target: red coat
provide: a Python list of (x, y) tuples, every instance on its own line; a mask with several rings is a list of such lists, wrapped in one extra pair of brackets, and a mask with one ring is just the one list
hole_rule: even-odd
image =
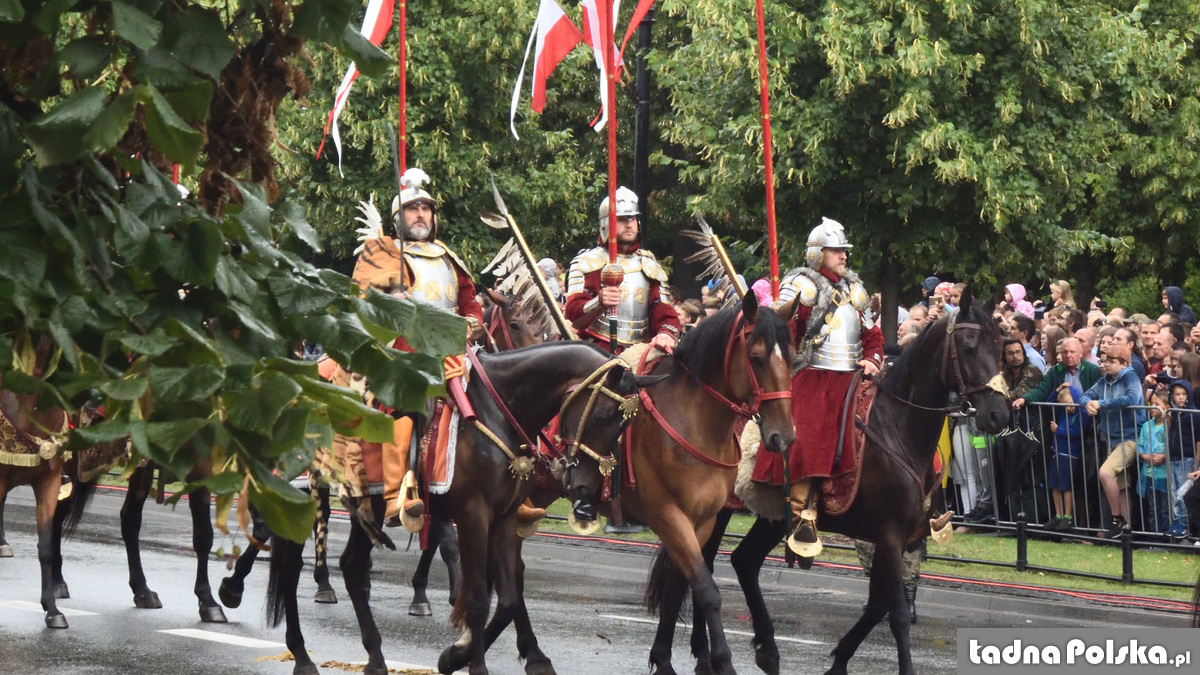
[[(793, 415), (796, 431), (796, 440), (791, 447), (788, 457), (789, 481), (794, 482), (806, 477), (827, 477), (841, 472), (852, 457), (851, 444), (855, 431), (852, 420), (847, 420), (841, 467), (833, 467), (843, 406), (854, 372), (821, 370), (809, 367), (801, 370), (793, 378), (791, 384)], [(777, 485), (783, 485), (783, 459), (781, 455), (762, 451), (758, 453), (752, 478), (756, 481)], [(877, 324), (861, 333), (863, 358), (881, 363), (884, 339)], [(797, 314), (789, 321), (794, 341), (805, 334), (812, 309), (798, 303)], [(823, 269), (821, 273), (835, 283), (840, 279)]]

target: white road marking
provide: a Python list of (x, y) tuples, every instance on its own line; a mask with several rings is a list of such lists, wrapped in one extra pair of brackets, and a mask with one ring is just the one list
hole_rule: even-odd
[[(657, 625), (659, 620), (640, 617), (631, 617), (619, 615), (605, 614), (600, 614), (601, 617), (627, 622)], [(776, 641), (781, 641), (809, 645), (820, 645), (827, 644), (820, 641), (784, 636), (775, 636)], [(752, 632), (729, 629), (725, 629), (726, 634), (750, 637), (755, 637)]]
[(165, 629), (157, 632), (178, 636), (197, 639), (250, 648), (274, 649), (286, 647), (283, 643), (261, 640), (211, 631), (196, 629)]
[[(0, 606), (20, 610), (41, 613), (45, 612), (39, 603), (23, 601), (0, 601)], [(98, 613), (68, 608), (58, 605), (58, 609), (65, 617), (86, 616), (92, 616)]]

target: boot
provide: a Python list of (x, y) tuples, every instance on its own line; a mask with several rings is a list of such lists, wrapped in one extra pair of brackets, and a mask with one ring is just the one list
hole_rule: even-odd
[[(394, 421), (393, 443), (384, 445), (382, 455), (384, 482), (384, 494), (386, 509), (384, 524), (388, 527), (397, 527), (403, 523), (400, 514), (401, 506), (408, 504), (406, 484), (410, 473), (408, 465), (408, 451), (414, 429), (413, 417), (405, 416)], [(417, 497), (415, 490), (411, 497)], [(423, 504), (421, 510), (418, 517), (423, 513)]]
[(530, 499), (527, 498), (522, 504), (518, 505), (516, 515), (518, 520), (525, 524), (532, 523), (540, 519), (546, 515), (546, 509), (535, 507)]
[(818, 515), (813, 505), (811, 490), (812, 484), (812, 478), (801, 480), (791, 485), (790, 494), (790, 503), (794, 519), (796, 523), (794, 531), (787, 541), (789, 548), (802, 558), (813, 558), (820, 553), (823, 547), (818, 535), (816, 520)]
[(420, 498), (415, 472), (409, 470), (405, 475), (400, 493), (398, 508), (399, 519), (404, 528), (411, 533), (419, 533), (424, 523), (425, 504)]
[(917, 591), (917, 587), (911, 587), (905, 586), (904, 591), (910, 616), (911, 623), (917, 623), (917, 615), (915, 605), (915, 599)]

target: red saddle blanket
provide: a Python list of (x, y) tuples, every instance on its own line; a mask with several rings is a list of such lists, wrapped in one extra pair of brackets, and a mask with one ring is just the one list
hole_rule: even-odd
[(843, 456), (840, 462), (836, 462), (833, 475), (820, 481), (823, 510), (827, 515), (839, 515), (848, 510), (857, 495), (862, 471), (862, 460), (867, 436), (859, 427), (859, 423), (867, 424), (878, 391), (872, 381), (861, 380), (851, 400), (850, 411), (845, 420), (845, 432), (849, 441), (846, 445), (852, 452), (850, 456)]

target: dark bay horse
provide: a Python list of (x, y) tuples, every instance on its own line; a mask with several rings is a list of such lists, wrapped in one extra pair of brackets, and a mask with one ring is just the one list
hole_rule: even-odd
[[(58, 541), (54, 536), (56, 511), (60, 489), (62, 485), (63, 461), (56, 448), (51, 456), (25, 466), (6, 463), (0, 465), (0, 505), (4, 502), (10, 488), (22, 485), (31, 485), (35, 495), (39, 562), (41, 570), (41, 604), (45, 613), (45, 625), (50, 628), (68, 628), (68, 622), (56, 605), (55, 570), (56, 559), (61, 572), (61, 557), (58, 553)], [(34, 396), (16, 394), (7, 390), (0, 390), (0, 440), (0, 451), (18, 453), (18, 444), (27, 446), (20, 455), (38, 458), (37, 449), (38, 442), (49, 438), (50, 433), (61, 434), (68, 430), (67, 412), (59, 408), (36, 410), (34, 406)]]
[[(926, 500), (939, 478), (931, 469), (944, 416), (953, 409), (947, 406), (952, 391), (958, 393), (965, 406), (975, 407), (978, 427), (986, 433), (999, 433), (1009, 420), (1008, 404), (996, 379), (1000, 374), (1001, 334), (988, 312), (965, 296), (960, 310), (928, 327), (885, 374), (869, 418), (861, 481), (855, 501), (843, 515), (821, 515), (821, 528), (877, 544), (870, 580), (869, 598), (861, 618), (839, 642), (832, 653), (836, 662), (826, 673), (845, 673), (848, 662), (868, 633), (887, 615), (897, 644), (900, 674), (913, 673), (909, 639), (910, 619), (901, 581), (901, 553), (931, 531)], [(769, 520), (760, 516), (730, 557), (752, 613), (757, 665), (767, 673), (779, 673), (779, 656), (773, 628), (758, 581), (764, 559), (785, 536), (784, 520)], [(697, 621), (691, 648), (702, 664), (708, 656), (703, 626)], [(715, 531), (706, 551), (710, 564), (722, 531)], [(784, 503), (782, 488), (776, 487), (777, 495), (763, 491), (758, 498)]]
[[(494, 586), (498, 595), (497, 613), (512, 615), (518, 592), (511, 557), (516, 554), (516, 509), (532, 486), (532, 480), (518, 480), (514, 475), (527, 465), (523, 437), (534, 437), (559, 410), (569, 390), (607, 365), (611, 359), (600, 349), (582, 342), (547, 344), (493, 355), (481, 354), (478, 358), (500, 397), (511, 411), (520, 430), (514, 429), (482, 383), (480, 373), (472, 373), (467, 394), (480, 425), (461, 424), (457, 441), (454, 475), (448, 494), (437, 499), (458, 524), (464, 576), (454, 614), (465, 635), (459, 644), (472, 662), (472, 674), (485, 673), (483, 641), (470, 642), (469, 635), (482, 635), (489, 608), (490, 589)], [(268, 620), (275, 625), (287, 619), (286, 643), (297, 661), (293, 670), (300, 675), (319, 672), (307, 653), (299, 624), (295, 590), (300, 570), (299, 545), (276, 537), (272, 541), (271, 577), (268, 592)], [(386, 673), (380, 635), (368, 603), (371, 540), (363, 526), (352, 517), (350, 539), (340, 560), (347, 591), (353, 605), (369, 658), (365, 673)], [(598, 448), (613, 443), (627, 423), (619, 406), (637, 393), (638, 379), (621, 367), (607, 367), (594, 384), (611, 392), (591, 411), (583, 431), (585, 442)], [(580, 429), (584, 406), (581, 402), (560, 413), (567, 434)], [(372, 496), (372, 510), (380, 520), (384, 512), (382, 496)], [(516, 456), (515, 460), (506, 455), (501, 444)]]

